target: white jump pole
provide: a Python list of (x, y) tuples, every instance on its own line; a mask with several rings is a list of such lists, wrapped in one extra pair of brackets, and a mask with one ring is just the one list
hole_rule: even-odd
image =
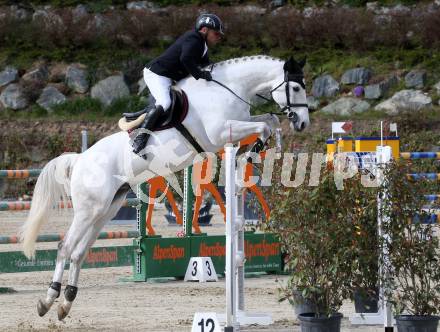
[[(386, 291), (381, 284), (380, 291), (381, 302), (380, 303), (383, 314), (383, 324), (385, 332), (392, 332), (394, 320), (392, 312), (392, 306), (387, 297)], [(390, 204), (388, 192), (384, 191), (383, 197), (378, 197), (378, 226), (379, 236), (389, 242), (389, 235), (383, 231), (383, 223), (389, 223), (390, 217), (382, 212), (384, 204)], [(377, 163), (384, 173), (387, 164), (392, 160), (392, 150), (390, 146), (383, 146), (377, 147)], [(382, 258), (387, 265), (389, 265), (388, 256), (388, 251), (384, 246), (382, 254)], [(379, 274), (384, 275), (385, 279), (390, 278), (383, 269), (382, 263), (379, 266)], [(389, 188), (386, 184), (387, 179), (383, 177), (383, 172), (381, 181), (385, 181), (386, 188)]]
[(226, 179), (225, 184), (226, 208), (226, 262), (225, 267), (226, 289), (226, 319), (225, 332), (235, 331), (238, 327), (237, 316), (237, 294), (236, 271), (236, 257), (237, 247), (235, 223), (236, 199), (235, 185), (236, 167), (236, 155), (238, 148), (228, 144), (225, 148), (225, 166), (226, 170), (225, 175)]
[[(350, 318), (351, 324), (362, 325), (383, 325), (385, 332), (392, 332), (393, 328), (394, 318), (393, 318), (391, 305), (386, 298), (386, 293), (382, 284), (379, 291), (380, 299), (377, 313), (361, 313), (355, 314)], [(387, 179), (383, 177), (387, 164), (392, 160), (392, 149), (388, 146), (377, 146), (376, 151), (376, 162), (375, 166), (378, 178), (378, 183), (381, 183)], [(382, 214), (384, 204), (390, 204), (386, 192), (384, 197), (378, 196), (377, 200), (378, 208), (378, 213), (377, 220), (378, 224), (379, 236), (384, 239), (388, 239), (388, 234), (385, 234), (382, 227), (383, 223), (389, 222), (389, 217)], [(385, 248), (382, 254), (382, 259), (387, 260), (388, 254)], [(383, 266), (379, 263), (379, 273), (382, 277), (384, 273)]]
[(243, 188), (237, 187), (237, 182), (236, 156), (238, 148), (231, 145), (225, 145), (225, 184), (226, 206), (226, 264), (225, 268), (226, 290), (226, 305), (225, 332), (239, 331), (239, 326), (252, 324), (265, 325), (272, 324), (272, 319), (270, 315), (264, 314), (249, 314), (245, 312), (244, 295), (245, 250), (244, 233), (244, 205)]

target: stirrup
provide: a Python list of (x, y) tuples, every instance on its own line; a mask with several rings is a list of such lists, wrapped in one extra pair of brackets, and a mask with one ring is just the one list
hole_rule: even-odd
[(123, 113), (123, 117), (124, 117), (129, 121), (135, 120), (136, 119), (140, 116), (148, 111), (148, 107), (145, 108), (139, 111), (132, 113)]

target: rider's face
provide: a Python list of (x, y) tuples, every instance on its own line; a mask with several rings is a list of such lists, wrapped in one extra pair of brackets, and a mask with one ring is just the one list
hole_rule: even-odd
[(206, 40), (209, 46), (213, 46), (217, 44), (222, 38), (222, 34), (219, 32), (214, 30), (208, 29), (206, 36)]

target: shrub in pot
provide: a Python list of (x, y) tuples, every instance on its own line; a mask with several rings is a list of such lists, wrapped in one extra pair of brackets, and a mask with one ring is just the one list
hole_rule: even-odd
[(303, 298), (307, 300), (312, 306), (313, 312), (299, 315), (303, 331), (309, 331), (312, 325), (317, 322), (323, 326), (323, 331), (339, 331), (342, 315), (338, 312), (344, 299), (349, 298), (355, 251), (353, 249), (353, 237), (356, 221), (361, 215), (355, 205), (356, 193), (360, 186), (360, 176), (344, 181), (344, 190), (338, 190), (335, 184), (332, 170), (328, 169), (323, 172), (319, 185), (314, 187), (303, 185), (296, 188), (286, 188), (277, 181), (272, 184), (268, 197), (272, 204), (271, 220), (269, 224), (270, 230), (278, 234), (285, 250), (289, 256), (288, 265), (290, 277), (287, 285), (281, 289), (283, 295), (282, 299), (287, 299), (292, 303), (296, 303), (291, 290), (300, 290)]
[(369, 190), (367, 194), (363, 189), (363, 195), (358, 195), (355, 206), (357, 207), (359, 215), (354, 221), (356, 230), (353, 237), (353, 249), (355, 252), (353, 263), (352, 286), (352, 290), (351, 297), (354, 302), (356, 313), (373, 313), (378, 312), (379, 288), (379, 253), (377, 211), (376, 191)]
[(386, 173), (386, 182), (382, 190), (382, 196), (387, 200), (388, 204), (383, 205), (380, 212), (387, 217), (382, 227), (384, 232), (388, 237), (382, 238), (382, 246), (388, 253), (387, 257), (382, 257), (381, 262), (384, 268), (382, 279), (388, 299), (393, 305), (396, 313), (397, 328), (399, 332), (416, 331), (433, 332), (437, 330), (440, 308), (440, 268), (439, 233), (438, 224), (428, 223), (428, 214), (423, 210), (427, 203), (423, 196), (432, 189), (432, 182), (422, 181), (412, 181), (401, 175), (410, 172), (406, 167), (400, 164), (393, 164)]

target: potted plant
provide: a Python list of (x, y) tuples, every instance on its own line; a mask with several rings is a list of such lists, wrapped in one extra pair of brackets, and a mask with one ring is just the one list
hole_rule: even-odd
[(327, 169), (321, 176), (321, 180), (318, 186), (314, 187), (303, 185), (299, 187), (289, 189), (274, 181), (269, 197), (272, 202), (272, 213), (269, 225), (270, 229), (278, 234), (285, 250), (289, 255), (288, 265), (290, 276), (287, 286), (282, 288), (283, 295), (282, 299), (288, 299), (291, 303), (295, 303), (295, 294), (298, 290), (301, 295), (312, 307), (312, 312), (300, 314), (299, 318), (303, 331), (334, 331), (339, 331), (342, 315), (338, 312), (344, 299), (349, 298), (355, 251), (353, 239), (356, 221), (361, 215), (355, 201), (356, 197), (355, 193), (360, 188), (360, 176), (344, 181), (344, 190), (339, 190), (335, 185), (332, 169)]
[(355, 201), (358, 211), (358, 218), (355, 219), (355, 232), (353, 236), (355, 257), (353, 261), (352, 288), (351, 298), (354, 302), (356, 313), (374, 313), (378, 312), (379, 291), (379, 251), (376, 190), (369, 190), (367, 194), (365, 188)]
[(425, 210), (427, 202), (422, 194), (427, 193), (432, 184), (427, 181), (412, 181), (401, 175), (408, 173), (407, 167), (394, 163), (387, 172), (386, 181), (382, 189), (382, 197), (385, 203), (380, 212), (385, 216), (382, 229), (387, 236), (382, 238), (382, 246), (387, 254), (382, 257), (381, 262), (385, 273), (381, 276), (387, 298), (393, 305), (396, 315), (397, 328), (399, 332), (416, 331), (433, 332), (437, 331), (440, 308), (440, 256), (438, 224), (431, 221), (429, 217), (430, 212)]

